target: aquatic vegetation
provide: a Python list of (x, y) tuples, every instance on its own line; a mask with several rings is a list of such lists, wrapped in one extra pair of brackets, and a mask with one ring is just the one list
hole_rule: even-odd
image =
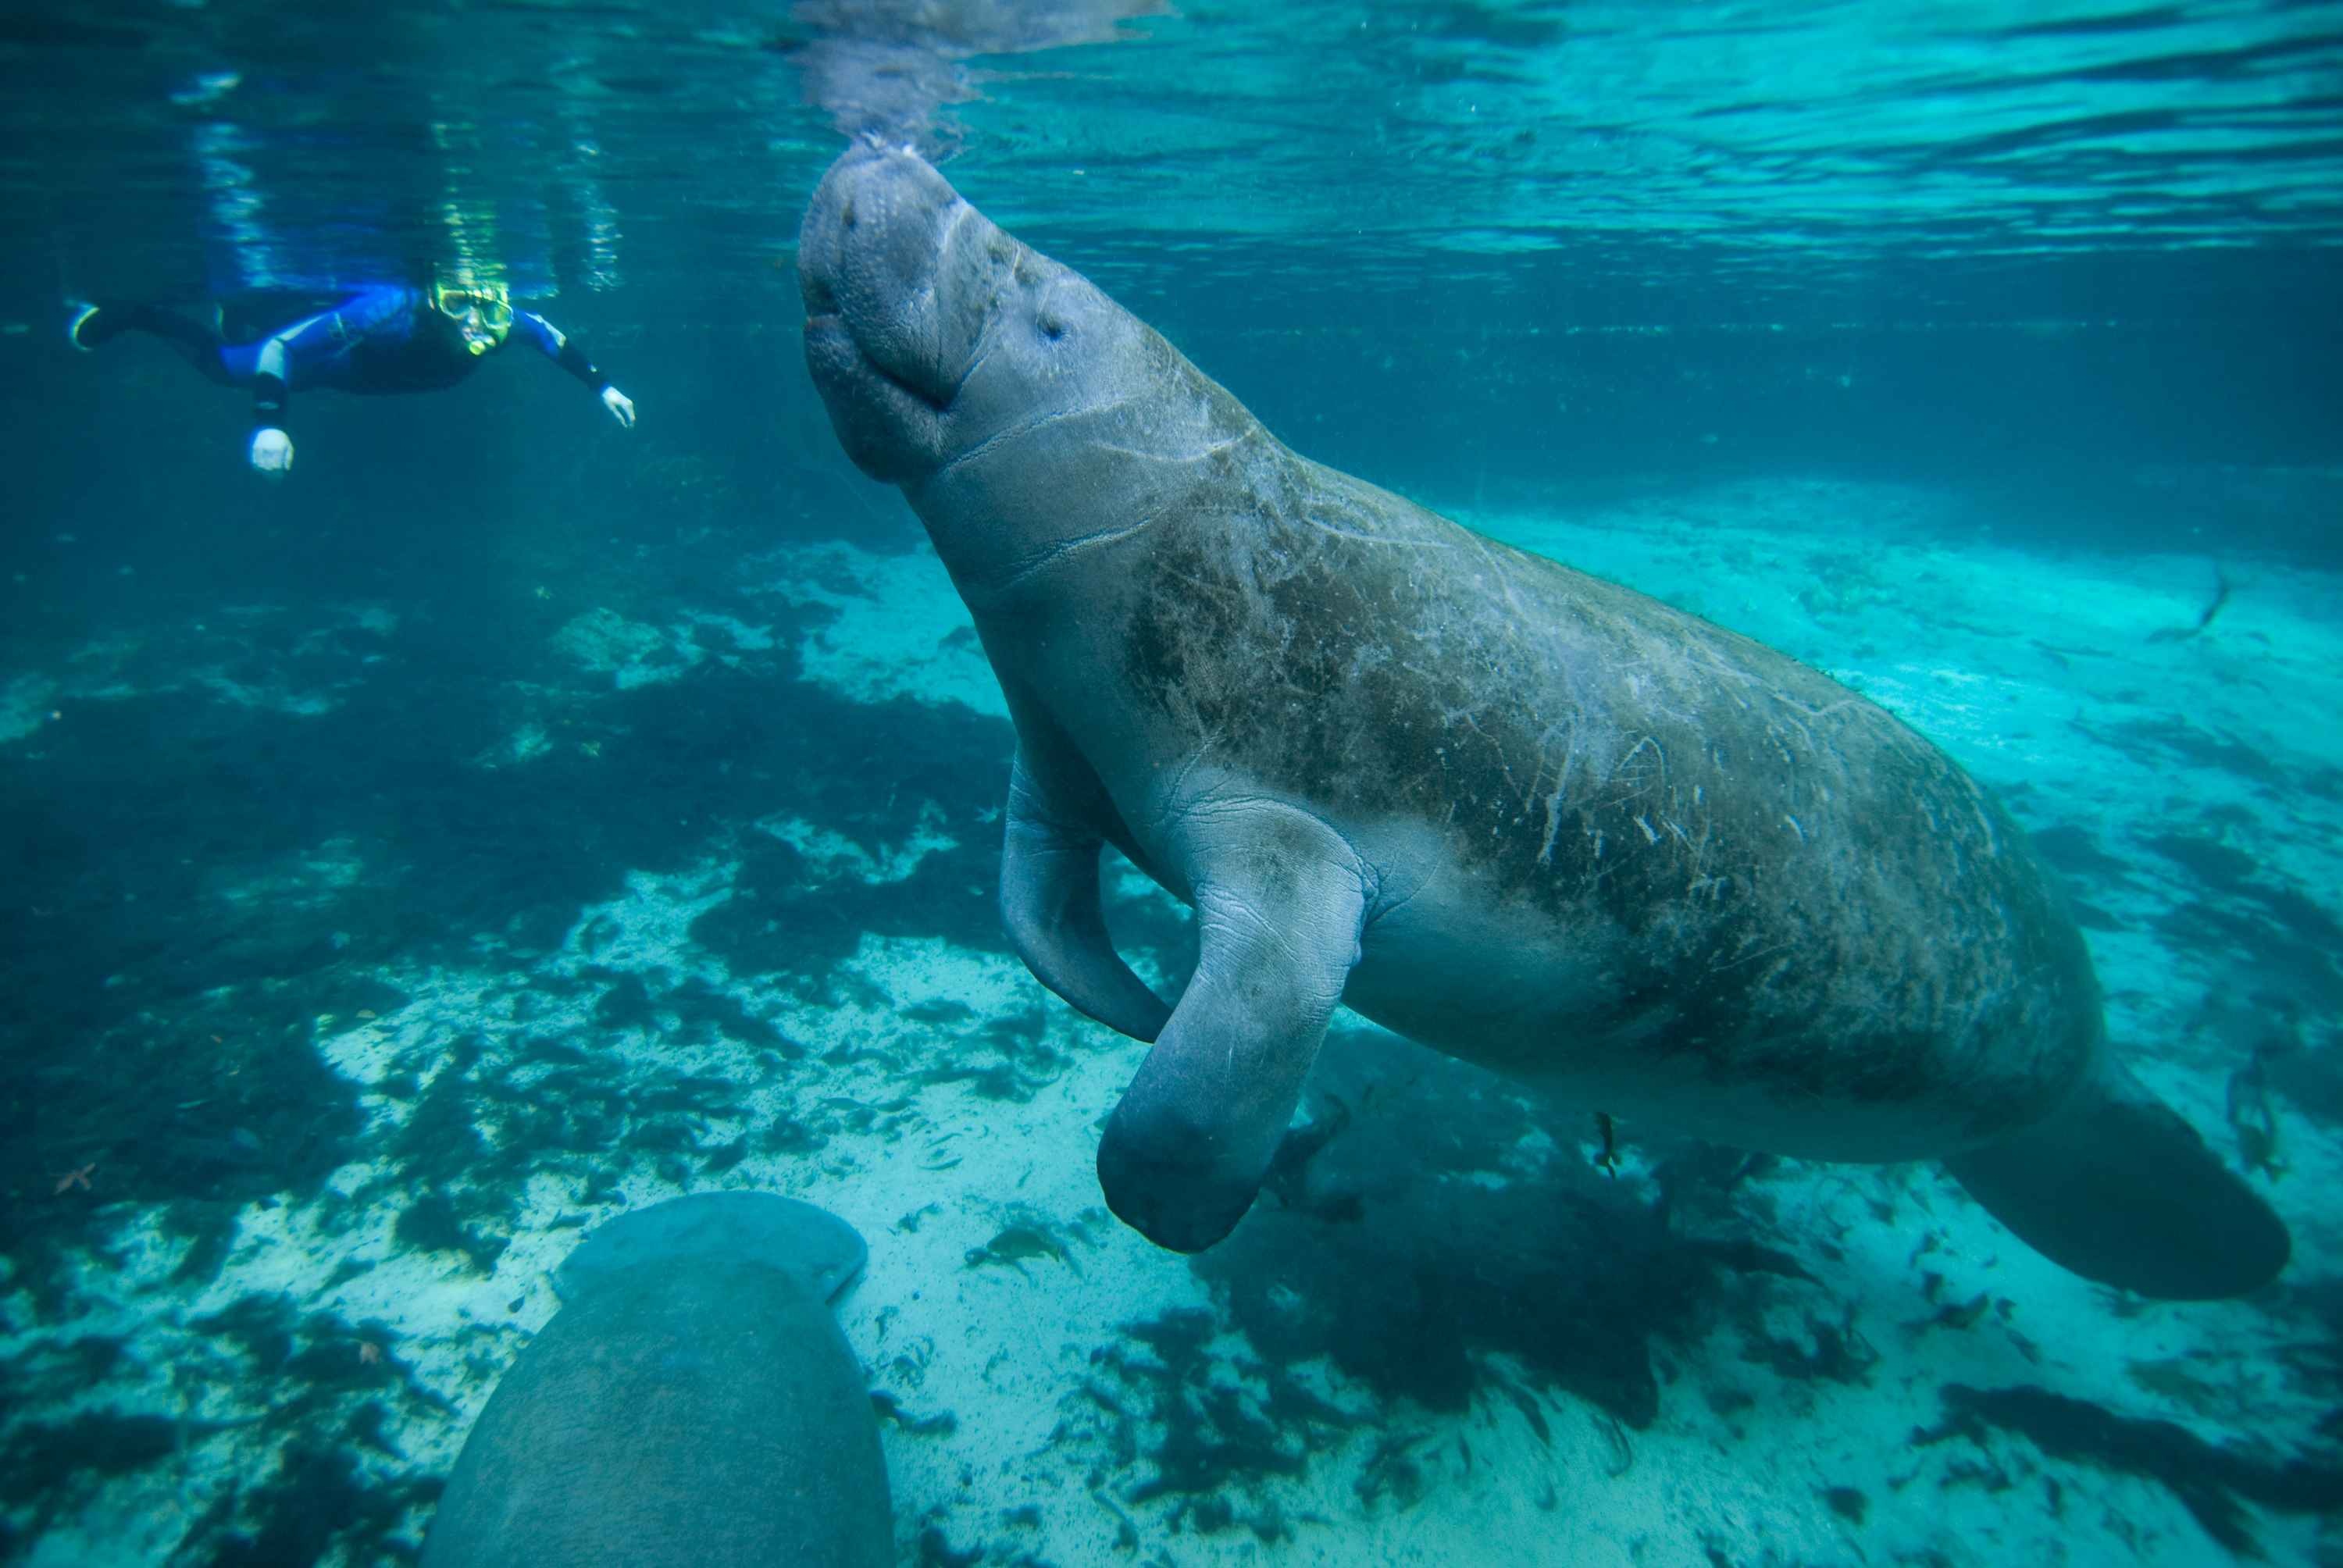
[[(10, 1508), (29, 1510), (35, 1536), (60, 1512), (87, 1505), (100, 1483), (163, 1462), (218, 1430), (222, 1422), (182, 1422), (153, 1414), (126, 1414), (90, 1409), (61, 1422), (27, 1422), (17, 1425), (0, 1447), (0, 1503)], [(0, 1549), (14, 1546), (13, 1532), (0, 1533)]]
[[(1304, 1466), (1311, 1423), (1306, 1421), (1298, 1437), (1221, 1372), (1207, 1348), (1219, 1331), (1210, 1313), (1179, 1311), (1128, 1328), (1141, 1356), (1116, 1345), (1093, 1353), (1093, 1363), (1152, 1395), (1145, 1418), (1161, 1428), (1161, 1439), (1145, 1452), (1152, 1473), (1123, 1492), (1123, 1502), (1140, 1505), (1166, 1496), (1176, 1500), (1168, 1522), (1176, 1529), (1183, 1521), (1207, 1535), (1236, 1523), (1229, 1491), (1242, 1491), (1268, 1477), (1298, 1475)], [(1131, 1418), (1111, 1397), (1091, 1394), (1119, 1422), (1121, 1441), (1131, 1441)], [(1282, 1375), (1272, 1367), (1246, 1362), (1236, 1369), (1241, 1375), (1257, 1372), (1275, 1387)], [(1312, 1402), (1326, 1415), (1336, 1414), (1332, 1407)]]
[(1804, 561), (1805, 583), (1797, 592), (1797, 601), (1811, 616), (1857, 615), (1892, 590), (1892, 585), (1881, 576), (1873, 558), (1835, 552), (1816, 552)]
[(1992, 1452), (1986, 1432), (1992, 1427), (2025, 1436), (2045, 1454), (2096, 1463), (2159, 1482), (2173, 1492), (2213, 1539), (2235, 1553), (2260, 1554), (2238, 1500), (2247, 1499), (2270, 1508), (2297, 1513), (2330, 1513), (2343, 1508), (2343, 1468), (2298, 1457), (2274, 1462), (2207, 1442), (2172, 1422), (2123, 1416), (2093, 1402), (2036, 1387), (1982, 1389), (1950, 1383), (1942, 1390), (1946, 1416), (1939, 1425), (1914, 1432), (1914, 1442), (1924, 1446), (1963, 1436), (1983, 1451)]
[[(1046, 1015), (1038, 1007), (1009, 1019), (995, 1019), (972, 1035), (953, 1036), (946, 1062), (920, 1070), (915, 1081), (928, 1085), (967, 1083), (980, 1099), (1025, 1104), (1063, 1074), (1071, 1062), (1066, 1053), (1049, 1043), (1046, 1034)], [(995, 1052), (1000, 1060), (990, 1062), (969, 1060), (971, 1050)]]
[(1079, 1274), (1081, 1271), (1071, 1251), (1049, 1221), (1042, 1218), (1040, 1221), (1007, 1224), (981, 1247), (969, 1250), (964, 1265), (972, 1268), (993, 1265), (1005, 1266), (1028, 1278), (1024, 1264), (1027, 1261), (1047, 1260), (1061, 1265)]
[(923, 1416), (911, 1413), (892, 1394), (883, 1391), (874, 1391), (871, 1395), (873, 1406), (880, 1417), (892, 1422), (907, 1432), (920, 1436), (948, 1434), (957, 1430), (959, 1418), (951, 1412), (945, 1410)]
[[(313, 15), (250, 59), (266, 7), (223, 3), (41, 15), (1, 30), (10, 145), (71, 152), (10, 162), (25, 273), (0, 343), (15, 358), (0, 597), (0, 1561), (407, 1563), (473, 1413), (556, 1308), (550, 1263), (610, 1214), (685, 1191), (784, 1190), (853, 1213), (873, 1267), (840, 1312), (898, 1479), (897, 1555), (920, 1565), (1444, 1562), (1910, 1564), (2318, 1559), (2343, 1522), (2343, 968), (2342, 541), (2333, 319), (2332, 32), (2317, 5), (2099, 6), (2087, 17), (1876, 7), (1549, 15), (1550, 7), (1175, 7), (1102, 40), (1117, 5), (1048, 5), (1090, 48), (1020, 61), (854, 35), (883, 5), (828, 5), (815, 23), (702, 11), (427, 5), (392, 26)], [(844, 118), (867, 111), (968, 156), (988, 191), (1317, 458), (1792, 653), (1888, 706), (2003, 794), (2077, 901), (2123, 1044), (2297, 1230), (2296, 1266), (2269, 1292), (2212, 1311), (2171, 1310), (2051, 1276), (1929, 1168), (1837, 1171), (1683, 1143), (1666, 1125), (1550, 1106), (1344, 1026), (1245, 1226), (1193, 1261), (1148, 1250), (1101, 1217), (1087, 1152), (1139, 1050), (1075, 1015), (1015, 965), (999, 920), (1007, 705), (950, 578), (897, 498), (852, 472), (803, 374), (789, 231)], [(57, 342), (61, 290), (300, 288), (452, 246), (497, 258), (623, 369), (644, 410), (631, 434), (505, 365), (455, 395), (298, 402), (303, 471), (266, 489), (237, 460), (236, 407), (150, 342), (85, 359)], [(1168, 997), (1195, 963), (1191, 917), (1111, 853), (1101, 892), (1118, 948)]]

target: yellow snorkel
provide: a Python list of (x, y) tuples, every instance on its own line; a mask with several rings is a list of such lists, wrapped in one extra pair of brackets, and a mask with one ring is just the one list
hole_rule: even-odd
[(447, 283), (435, 281), (430, 294), (435, 308), (459, 329), (468, 352), (477, 357), (502, 345), (510, 330), (514, 313), (507, 288), (502, 284)]

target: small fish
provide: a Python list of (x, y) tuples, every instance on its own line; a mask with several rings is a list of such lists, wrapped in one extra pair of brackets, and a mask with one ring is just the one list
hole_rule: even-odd
[(1982, 1292), (1967, 1302), (1950, 1303), (1941, 1307), (1927, 1326), (1939, 1326), (1964, 1331), (1972, 1327), (1982, 1319), (1992, 1302), (1990, 1292)]
[(2247, 1168), (2276, 1180), (2287, 1171), (2277, 1113), (2268, 1096), (2263, 1051), (2257, 1050), (2248, 1064), (2231, 1074), (2227, 1086), (2227, 1117), (2237, 1141), (2240, 1161)]
[(1616, 1178), (1617, 1156), (1614, 1122), (1609, 1113), (1597, 1111), (1595, 1117), (1601, 1141), (1601, 1149), (1594, 1162), (1608, 1176)]

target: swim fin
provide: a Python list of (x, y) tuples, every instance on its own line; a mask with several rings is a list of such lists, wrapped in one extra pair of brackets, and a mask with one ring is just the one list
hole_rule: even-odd
[(92, 352), (112, 335), (95, 320), (101, 314), (98, 304), (73, 299), (66, 304), (69, 314), (66, 333), (69, 343), (79, 352)]

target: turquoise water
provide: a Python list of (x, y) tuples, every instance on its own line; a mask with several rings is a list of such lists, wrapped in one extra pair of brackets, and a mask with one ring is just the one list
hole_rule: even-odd
[[(551, 1277), (583, 1231), (684, 1191), (781, 1191), (848, 1219), (870, 1255), (835, 1313), (877, 1409), (904, 1563), (2327, 1563), (2341, 1553), (2343, 739), (2343, 5), (685, 5), (116, 4), (0, 18), (0, 384), (10, 502), (0, 553), (0, 1557), (36, 1563), (412, 1562), (472, 1420), (558, 1305)], [(1299, 448), (1494, 535), (1750, 634), (1882, 702), (1996, 791), (2066, 883), (2127, 1060), (2287, 1221), (2294, 1261), (2242, 1302), (2151, 1304), (2067, 1275), (2001, 1230), (1936, 1168), (1810, 1165), (1593, 1121), (1340, 1014), (1303, 1104), (1317, 1143), (1227, 1242), (1190, 1261), (1153, 1249), (1102, 1208), (1091, 1156), (1142, 1051), (1044, 992), (1011, 952), (995, 906), (1011, 729), (967, 617), (909, 508), (847, 464), (803, 367), (797, 222), (849, 130), (916, 144), (993, 220), (1109, 289)], [(295, 393), (291, 476), (248, 471), (249, 406), (146, 339), (70, 351), (67, 302), (323, 295), (438, 270), (494, 277), (580, 342), (640, 413), (632, 430), (523, 351), (427, 397)], [(1186, 911), (1119, 862), (1104, 886), (1121, 947), (1168, 994), (1195, 960)]]

